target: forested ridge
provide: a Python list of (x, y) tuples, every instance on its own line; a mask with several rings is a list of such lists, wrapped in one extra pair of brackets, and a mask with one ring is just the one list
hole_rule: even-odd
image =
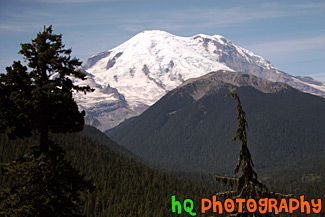
[(235, 105), (232, 101), (224, 98), (231, 88), (236, 89), (236, 93), (240, 96), (247, 115), (248, 129), (248, 142), (257, 169), (271, 168), (280, 169), (288, 164), (307, 164), (311, 161), (323, 161), (325, 152), (325, 112), (325, 102), (323, 98), (304, 93), (292, 88), (275, 93), (263, 93), (249, 86), (238, 87), (228, 84), (217, 86), (198, 100), (194, 100), (190, 94), (200, 91), (200, 87), (194, 83), (172, 91), (167, 94), (141, 115), (107, 132), (109, 137), (138, 155), (169, 170), (173, 169), (194, 172), (205, 172), (209, 173), (220, 172), (228, 173), (233, 170), (233, 162), (237, 161), (239, 146), (231, 142), (232, 135), (236, 128), (235, 115), (234, 109)]

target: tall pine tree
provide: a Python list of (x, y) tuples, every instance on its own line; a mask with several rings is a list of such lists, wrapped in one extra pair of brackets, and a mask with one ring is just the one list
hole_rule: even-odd
[[(263, 198), (272, 198), (279, 199), (288, 197), (292, 197), (292, 195), (283, 195), (279, 193), (269, 192), (266, 186), (262, 182), (258, 181), (257, 174), (254, 170), (254, 166), (250, 152), (248, 148), (247, 139), (246, 128), (248, 125), (246, 119), (246, 115), (241, 105), (240, 99), (236, 93), (231, 92), (225, 96), (228, 97), (234, 97), (237, 101), (237, 118), (238, 124), (235, 136), (231, 140), (239, 140), (241, 143), (241, 147), (237, 164), (234, 170), (234, 178), (218, 176), (215, 177), (216, 181), (224, 184), (236, 190), (217, 193), (216, 196), (223, 199), (230, 198), (234, 200), (238, 198), (246, 199), (246, 201), (251, 198), (256, 200)], [(233, 216), (249, 217), (248, 216), (254, 217), (259, 216), (269, 216), (269, 213), (263, 214), (259, 213), (258, 210), (254, 213), (249, 213), (245, 204), (243, 204), (243, 208), (242, 212), (235, 211), (228, 215)], [(238, 173), (239, 175), (237, 179)]]
[(78, 107), (73, 98), (73, 91), (82, 91), (85, 93), (93, 90), (88, 86), (81, 87), (74, 85), (70, 78), (74, 77), (82, 80), (86, 79), (86, 74), (77, 69), (81, 66), (80, 60), (70, 57), (72, 49), (65, 49), (62, 43), (62, 35), (57, 35), (52, 33), (52, 27), (44, 28), (44, 31), (38, 33), (36, 38), (30, 43), (21, 44), (21, 50), (18, 52), (23, 55), (28, 67), (22, 65), (20, 61), (15, 61), (12, 66), (6, 68), (7, 74), (0, 74), (0, 131), (7, 131), (10, 138), (18, 138), (30, 137), (34, 132), (40, 135), (40, 150), (45, 152), (48, 148), (48, 136), (50, 131), (56, 133), (77, 132), (83, 130), (85, 111), (79, 112)]
[(0, 216), (38, 216), (42, 217), (73, 216), (80, 216), (78, 208), (80, 201), (80, 192), (86, 190), (92, 190), (91, 182), (87, 181), (64, 159), (65, 153), (60, 147), (49, 140), (49, 133), (58, 133), (77, 132), (83, 130), (85, 111), (79, 111), (76, 103), (73, 98), (73, 91), (81, 91), (86, 93), (93, 90), (88, 86), (81, 86), (74, 85), (71, 78), (86, 80), (86, 74), (78, 69), (82, 64), (79, 60), (71, 57), (71, 49), (65, 49), (62, 43), (62, 35), (53, 34), (51, 25), (37, 34), (36, 38), (30, 43), (21, 44), (21, 49), (19, 53), (23, 55), (28, 66), (24, 66), (20, 61), (14, 61), (12, 66), (6, 68), (7, 74), (0, 74), (0, 132), (6, 132), (10, 139), (30, 137), (35, 134), (39, 136), (39, 144), (29, 153), (14, 161), (1, 165), (0, 172), (10, 180), (11, 186), (0, 190)]

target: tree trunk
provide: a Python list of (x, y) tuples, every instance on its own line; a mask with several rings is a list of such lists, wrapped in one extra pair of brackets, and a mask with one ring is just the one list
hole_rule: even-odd
[(40, 146), (40, 151), (43, 153), (48, 151), (49, 141), (49, 130), (47, 120), (44, 116), (43, 114), (42, 117), (40, 119), (39, 128), (38, 130), (40, 134), (40, 143), (39, 148)]
[[(41, 153), (45, 153), (48, 151), (49, 147), (49, 129), (46, 116), (45, 115), (41, 115), (39, 122), (39, 129), (38, 129), (40, 136), (40, 145), (39, 143), (40, 151)], [(48, 213), (48, 210), (43, 210), (42, 208), (39, 213), (39, 217), (46, 217), (50, 216), (50, 213)], [(47, 195), (46, 188), (44, 189), (39, 189), (43, 192), (41, 194), (43, 195)]]

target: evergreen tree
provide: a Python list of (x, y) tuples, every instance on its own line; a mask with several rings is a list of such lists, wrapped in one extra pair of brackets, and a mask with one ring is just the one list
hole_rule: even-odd
[(79, 112), (78, 107), (73, 98), (73, 91), (81, 91), (85, 93), (93, 90), (88, 86), (79, 87), (73, 84), (71, 78), (86, 80), (86, 74), (77, 69), (81, 64), (80, 60), (71, 58), (71, 49), (65, 49), (62, 43), (62, 35), (52, 34), (52, 25), (37, 34), (36, 38), (30, 43), (21, 44), (21, 49), (19, 53), (23, 55), (28, 67), (22, 65), (20, 61), (14, 61), (12, 66), (6, 68), (7, 74), (0, 74), (0, 131), (7, 133), (10, 139), (30, 137), (35, 134), (39, 135), (39, 144), (35, 150), (17, 160), (1, 165), (1, 172), (14, 183), (8, 188), (0, 190), (0, 215), (5, 216), (39, 216), (43, 217), (60, 216), (79, 216), (77, 210), (79, 205), (80, 191), (88, 189), (92, 190), (92, 185), (63, 159), (65, 154), (59, 146), (53, 144), (49, 139), (49, 132), (58, 133), (77, 132), (83, 130), (85, 111)]
[(40, 134), (40, 150), (45, 152), (48, 148), (48, 139), (49, 131), (56, 133), (77, 132), (83, 130), (85, 111), (79, 112), (78, 107), (73, 98), (72, 91), (82, 91), (85, 93), (93, 90), (88, 86), (79, 87), (73, 84), (70, 77), (74, 77), (82, 80), (86, 79), (86, 74), (77, 69), (82, 63), (77, 59), (72, 59), (70, 55), (72, 51), (71, 49), (65, 49), (62, 43), (62, 35), (57, 35), (52, 33), (52, 25), (47, 28), (44, 27), (44, 31), (38, 33), (36, 38), (30, 43), (21, 44), (21, 50), (18, 52), (23, 55), (28, 67), (22, 65), (20, 61), (14, 61), (12, 66), (6, 68), (7, 74), (0, 74), (0, 131), (7, 131), (10, 138), (20, 138), (29, 137), (34, 133)]
[(47, 152), (40, 152), (38, 147), (34, 147), (35, 149), (32, 153), (26, 154), (22, 157), (16, 160), (0, 165), (1, 173), (14, 183), (13, 186), (0, 190), (0, 216), (23, 217), (36, 217), (34, 216), (59, 217), (69, 216), (76, 217), (81, 217), (80, 212), (80, 198), (79, 191), (92, 190), (93, 187), (90, 181), (86, 181), (83, 176), (81, 176), (77, 170), (71, 167), (70, 163), (64, 159), (65, 155), (65, 151), (61, 147), (50, 142), (49, 148)]
[[(269, 192), (266, 186), (258, 180), (257, 175), (253, 168), (254, 166), (249, 149), (248, 150), (246, 128), (247, 126), (246, 115), (241, 105), (241, 101), (236, 93), (231, 92), (225, 96), (228, 97), (234, 97), (237, 101), (237, 117), (238, 125), (235, 136), (231, 140), (239, 140), (241, 143), (241, 147), (237, 164), (234, 170), (234, 178), (218, 176), (215, 177), (216, 181), (227, 185), (232, 188), (235, 187), (235, 191), (230, 191), (218, 193), (216, 195), (221, 198), (233, 198), (231, 199), (242, 198), (247, 200), (251, 198), (257, 200), (261, 198), (273, 198), (280, 199), (284, 197), (290, 197), (293, 195), (284, 195), (277, 193)], [(246, 207), (244, 203), (242, 213), (236, 211), (229, 215), (234, 216), (268, 216), (268, 213), (264, 214), (259, 213), (258, 210), (254, 213), (249, 213)], [(236, 177), (239, 172), (239, 178)]]

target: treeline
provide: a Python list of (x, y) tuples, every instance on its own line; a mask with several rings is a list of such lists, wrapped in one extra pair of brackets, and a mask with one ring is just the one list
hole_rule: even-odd
[[(91, 134), (101, 134), (97, 129), (87, 127), (82, 135), (77, 133), (51, 136), (53, 141), (60, 144), (67, 152), (67, 158), (71, 161), (73, 166), (85, 174), (87, 179), (91, 179), (95, 186), (95, 190), (91, 193), (84, 193), (82, 198), (86, 199), (86, 203), (80, 208), (85, 216), (90, 217), (94, 217), (111, 216), (116, 217), (139, 216), (143, 217), (158, 216), (187, 216), (188, 214), (177, 215), (171, 213), (171, 195), (176, 195), (177, 200), (182, 201), (187, 198), (192, 199), (199, 210), (200, 198), (212, 195), (212, 191), (190, 181), (176, 179), (175, 176), (154, 170), (138, 162), (132, 157), (128, 157), (121, 153), (112, 150), (109, 146), (117, 147), (117, 145), (105, 136), (102, 141), (93, 142), (91, 138), (85, 135), (89, 134), (86, 130), (92, 130)], [(1, 134), (0, 139), (0, 156), (1, 162), (6, 162), (17, 158), (25, 153), (29, 152), (29, 147), (36, 145), (39, 138), (35, 137), (28, 139), (20, 140), (8, 140), (7, 136)], [(6, 178), (1, 175), (1, 189), (11, 184)]]
[(291, 193), (298, 197), (305, 194), (306, 198), (325, 198), (325, 160), (315, 160), (310, 162), (303, 165), (298, 165), (296, 164), (292, 165), (288, 165), (281, 169), (268, 169), (260, 170), (260, 175), (270, 188), (271, 190), (278, 191), (285, 193)]
[[(84, 131), (79, 133), (51, 136), (52, 140), (61, 144), (67, 152), (67, 157), (75, 168), (79, 170), (95, 183), (95, 189), (92, 193), (82, 194), (86, 202), (80, 209), (86, 217), (127, 216), (160, 216), (189, 216), (188, 212), (178, 215), (171, 213), (171, 195), (176, 195), (176, 199), (180, 201), (189, 198), (193, 200), (198, 216), (205, 216), (200, 213), (199, 207), (201, 198), (205, 197), (209, 198), (217, 192), (225, 190), (223, 186), (217, 184), (211, 174), (207, 175), (195, 173), (176, 173), (172, 175), (152, 169), (139, 162), (139, 159), (111, 140), (98, 130), (92, 127), (85, 127)], [(267, 185), (271, 192), (292, 193), (297, 197), (303, 194), (308, 198), (324, 198), (325, 194), (324, 178), (325, 174), (325, 161), (316, 161), (303, 165), (289, 165), (281, 170), (269, 169), (261, 169), (257, 171), (260, 179)], [(9, 140), (6, 135), (0, 134), (0, 162), (9, 162), (30, 151), (29, 147), (34, 146), (38, 140), (37, 136), (22, 140)], [(1, 175), (1, 188), (11, 185), (5, 177)], [(296, 212), (294, 216), (307, 216)], [(314, 213), (308, 216), (319, 216)]]

